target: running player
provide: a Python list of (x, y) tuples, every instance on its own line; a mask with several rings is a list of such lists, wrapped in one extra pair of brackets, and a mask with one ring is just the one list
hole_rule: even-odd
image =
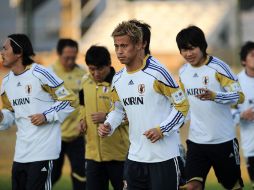
[(199, 190), (204, 189), (207, 175), (212, 165), (218, 180), (226, 189), (240, 189), (244, 186), (241, 178), (240, 165), (239, 149), (232, 117), (230, 111), (230, 106), (233, 104), (243, 103), (244, 97), (236, 77), (227, 64), (215, 57), (208, 55), (206, 51), (207, 47), (207, 43), (203, 31), (199, 28), (195, 26), (190, 26), (180, 31), (177, 35), (176, 40), (180, 53), (187, 62), (180, 70), (180, 84), (187, 95), (190, 103), (190, 123), (189, 136), (187, 142), (187, 151), (186, 172), (188, 183), (188, 190)]
[(240, 53), (241, 62), (244, 69), (238, 74), (239, 82), (245, 95), (245, 99), (244, 103), (237, 106), (237, 113), (239, 117), (235, 118), (240, 118), (240, 126), (241, 144), (246, 162), (248, 173), (252, 183), (252, 187), (254, 188), (254, 140), (253, 142), (254, 136), (254, 81), (254, 42), (248, 41), (242, 47)]
[(17, 137), (12, 172), (12, 189), (17, 190), (24, 189), (28, 190), (41, 189), (51, 190), (51, 173), (53, 165), (51, 160), (58, 159), (61, 147), (61, 132), (60, 125), (69, 114), (74, 110), (75, 104), (77, 104), (74, 94), (65, 87), (63, 81), (52, 72), (44, 67), (34, 62), (31, 58), (34, 54), (33, 48), (29, 39), (25, 34), (13, 34), (8, 36), (3, 45), (3, 49), (1, 53), (3, 60), (3, 66), (11, 70), (4, 78), (2, 82), (1, 97), (3, 106), (0, 112), (0, 129), (6, 129), (14, 123), (17, 125)]
[(126, 66), (114, 76), (112, 87), (112, 92), (113, 110), (109, 113), (106, 121), (97, 129), (100, 136), (104, 137), (108, 135), (112, 135), (121, 122), (124, 116), (125, 110), (129, 121), (130, 148), (126, 165), (126, 177), (128, 186), (128, 190), (140, 189), (163, 190), (174, 190), (178, 189), (179, 183), (179, 166), (177, 157), (180, 155), (178, 146), (180, 141), (178, 130), (183, 123), (188, 110), (188, 102), (183, 92), (164, 66), (152, 56), (148, 55), (144, 58), (144, 45), (142, 39), (142, 30), (134, 24), (129, 22), (121, 22), (115, 29), (112, 34), (114, 41), (115, 51), (120, 62)]

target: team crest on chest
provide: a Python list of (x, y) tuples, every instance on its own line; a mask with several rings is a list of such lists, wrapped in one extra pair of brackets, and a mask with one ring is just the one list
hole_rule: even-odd
[(204, 76), (202, 80), (202, 81), (204, 85), (208, 85), (209, 81), (209, 77), (208, 76)]
[(138, 87), (138, 91), (140, 94), (144, 94), (145, 90), (145, 85), (143, 84), (139, 84)]
[(32, 85), (29, 84), (25, 86), (25, 90), (26, 94), (30, 95), (32, 90)]
[(103, 86), (103, 93), (105, 93), (109, 92), (109, 88), (105, 86)]

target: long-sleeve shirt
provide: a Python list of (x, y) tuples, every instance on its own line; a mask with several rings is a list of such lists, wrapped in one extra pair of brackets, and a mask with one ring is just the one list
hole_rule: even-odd
[[(74, 109), (77, 104), (77, 100), (72, 92), (65, 87), (62, 80), (55, 75), (54, 73), (40, 65), (34, 63), (31, 65), (27, 66), (24, 72), (18, 75), (16, 75), (11, 71), (5, 76), (2, 82), (1, 95), (3, 106), (2, 112), (4, 116), (2, 121), (0, 124), (0, 130), (5, 129), (14, 123), (17, 125), (17, 137), (15, 151), (14, 161), (24, 163), (45, 160), (57, 159), (59, 156), (61, 145), (61, 134), (60, 125), (64, 120)], [(35, 114), (42, 114), (46, 117), (47, 122), (40, 126), (36, 126), (31, 123), (29, 116)]]
[[(197, 67), (193, 67), (191, 64), (187, 63), (180, 69), (180, 84), (184, 90), (188, 97), (190, 105), (190, 120), (189, 139), (195, 143), (206, 144), (213, 144), (222, 143), (231, 140), (236, 137), (234, 124), (231, 112), (231, 105), (242, 103), (244, 99), (244, 96), (242, 92), (236, 75), (233, 73), (228, 65), (219, 59), (211, 56), (204, 65)], [(215, 97), (213, 101), (203, 101), (194, 96), (202, 93), (201, 88), (207, 88), (215, 93)]]
[[(183, 123), (188, 110), (188, 102), (183, 92), (165, 67), (161, 64), (153, 56), (147, 56), (144, 60), (143, 66), (140, 70), (130, 73), (127, 72), (126, 68), (123, 69), (114, 76), (112, 87), (112, 95), (113, 109), (109, 114), (107, 120), (104, 122), (110, 124), (112, 128), (112, 133), (120, 124), (124, 115), (124, 109), (126, 112), (129, 123), (129, 129), (130, 147), (128, 157), (131, 160), (140, 162), (153, 163), (168, 160), (179, 155), (179, 148), (180, 140), (178, 130)], [(146, 131), (152, 128), (158, 128), (163, 135), (163, 138), (154, 143), (153, 143), (142, 134)]]
[(254, 140), (253, 142), (254, 136), (254, 121), (250, 121), (246, 120), (240, 118), (240, 114), (248, 109), (253, 109), (254, 111), (254, 78), (247, 75), (245, 69), (238, 74), (238, 76), (239, 82), (242, 88), (245, 98), (244, 102), (241, 104), (237, 105), (237, 109), (235, 113), (239, 115), (236, 117), (240, 119), (240, 129), (241, 144), (243, 151), (243, 155), (246, 157), (253, 157), (254, 155)]

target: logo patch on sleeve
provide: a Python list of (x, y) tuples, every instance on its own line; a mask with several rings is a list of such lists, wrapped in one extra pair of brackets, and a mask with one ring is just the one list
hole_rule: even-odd
[(60, 88), (56, 90), (55, 94), (56, 94), (58, 98), (63, 98), (70, 94), (67, 89), (66, 90), (64, 86), (63, 86), (61, 87)]
[(180, 89), (176, 91), (177, 92), (172, 93), (172, 98), (175, 103), (180, 103), (185, 100), (185, 97), (183, 91)]
[(241, 88), (238, 82), (234, 82), (236, 83), (232, 83), (230, 87), (232, 91), (241, 91)]

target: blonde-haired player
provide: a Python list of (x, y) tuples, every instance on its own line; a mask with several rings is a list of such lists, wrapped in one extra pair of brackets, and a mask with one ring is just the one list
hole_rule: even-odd
[(130, 146), (125, 173), (128, 186), (128, 190), (140, 189), (163, 190), (177, 190), (179, 187), (179, 166), (177, 157), (180, 155), (179, 150), (180, 139), (179, 138), (178, 129), (183, 123), (188, 110), (188, 102), (183, 92), (165, 67), (156, 59), (152, 56), (148, 55), (144, 58), (144, 45), (142, 39), (142, 30), (134, 24), (129, 22), (121, 22), (114, 30), (112, 34), (114, 41), (115, 51), (120, 62), (126, 66), (114, 76), (112, 87), (112, 92), (113, 110), (109, 113), (106, 122), (97, 129), (100, 136), (105, 137), (112, 134), (121, 122), (126, 111), (129, 122), (129, 130)]

